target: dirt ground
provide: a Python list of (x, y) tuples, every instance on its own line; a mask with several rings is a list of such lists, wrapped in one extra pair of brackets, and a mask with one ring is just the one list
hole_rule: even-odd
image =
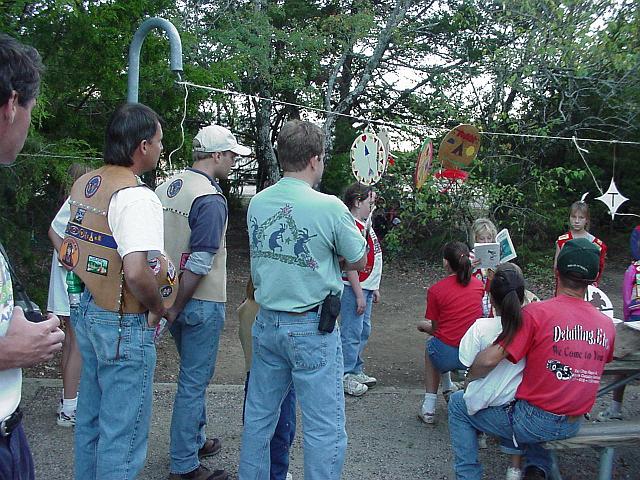
[[(440, 262), (428, 264), (423, 259), (405, 260), (385, 263), (381, 288), (382, 301), (373, 308), (373, 330), (365, 356), (365, 367), (368, 373), (378, 378), (381, 396), (385, 392), (389, 408), (393, 409), (391, 400), (412, 391), (408, 405), (405, 397), (403, 410), (388, 414), (398, 416), (397, 423), (416, 428), (421, 427), (414, 415), (419, 406), (423, 382), (423, 360), (425, 335), (415, 330), (416, 321), (423, 317), (425, 306), (425, 289), (444, 276)], [(242, 215), (237, 214), (231, 217), (228, 235), (228, 290), (227, 317), (220, 345), (213, 385), (225, 386), (245, 384), (244, 359), (238, 336), (238, 322), (236, 310), (244, 298), (245, 286), (249, 275), (248, 238)], [(616, 317), (621, 317), (621, 304), (620, 293), (622, 277), (627, 264), (626, 251), (613, 249), (610, 253), (604, 276), (600, 286), (610, 297), (614, 304)], [(441, 465), (450, 462), (450, 455), (440, 458), (428, 456), (417, 463), (415, 472), (407, 467), (407, 477), (401, 475), (403, 459), (397, 458), (388, 461), (398, 470), (378, 478), (448, 478)], [(597, 463), (595, 452), (588, 450), (562, 455), (560, 462), (562, 472), (571, 472), (567, 478), (595, 478)], [(176, 350), (170, 335), (166, 335), (159, 344), (155, 382), (176, 382), (179, 361)], [(638, 462), (630, 452), (620, 452), (615, 479), (640, 479)], [(47, 364), (26, 370), (24, 376), (38, 379), (49, 378), (60, 378), (59, 357)], [(549, 267), (549, 278), (543, 281), (529, 282), (528, 287), (542, 299), (551, 297), (553, 284)], [(637, 414), (638, 386), (630, 387), (625, 408)], [(450, 450), (445, 420), (438, 434), (437, 441), (443, 453)], [(366, 405), (367, 401), (347, 398), (347, 410), (355, 417), (365, 415), (355, 404)], [(402, 448), (414, 449), (418, 456), (425, 446), (436, 440), (436, 436), (427, 434), (423, 445), (413, 443)], [(364, 456), (373, 454), (364, 443), (351, 461), (355, 466)], [(496, 460), (494, 455), (484, 455), (483, 463), (504, 463), (504, 458)], [(299, 452), (302, 435), (298, 435), (295, 450)], [(370, 434), (386, 436), (375, 427)], [(384, 422), (385, 413), (376, 419), (376, 423)], [(603, 399), (598, 401), (596, 412), (605, 403)], [(301, 457), (295, 463), (295, 470), (299, 471)], [(376, 395), (370, 399), (372, 403), (383, 397)], [(359, 478), (350, 473), (344, 478)], [(380, 437), (366, 442), (382, 441)], [(367, 419), (363, 417), (361, 422), (366, 424)], [(549, 265), (553, 262), (550, 252)]]

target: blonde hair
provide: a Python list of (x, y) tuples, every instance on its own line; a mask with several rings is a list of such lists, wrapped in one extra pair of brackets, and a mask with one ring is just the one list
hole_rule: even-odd
[(477, 218), (473, 223), (471, 229), (472, 243), (476, 243), (479, 236), (485, 229), (491, 235), (494, 240), (497, 234), (497, 230), (494, 224), (487, 218)]
[(588, 204), (584, 200), (580, 200), (572, 203), (570, 207), (570, 216), (575, 211), (579, 211), (577, 212), (583, 213), (586, 219), (585, 230), (588, 230), (590, 223), (590, 212)]

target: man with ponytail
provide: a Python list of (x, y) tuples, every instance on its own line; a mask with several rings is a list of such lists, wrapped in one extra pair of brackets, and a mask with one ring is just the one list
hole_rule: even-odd
[(517, 389), (514, 401), (505, 405), (488, 407), (471, 415), (461, 391), (453, 395), (449, 403), (449, 427), (455, 458), (455, 473), (458, 480), (479, 480), (483, 476), (477, 453), (477, 431), (482, 431), (505, 440), (513, 439), (515, 445), (525, 450), (525, 479), (549, 479), (552, 459), (540, 443), (572, 437), (578, 432), (583, 417), (593, 406), (604, 367), (613, 357), (615, 330), (612, 321), (583, 299), (587, 286), (596, 280), (599, 269), (599, 249), (586, 239), (574, 239), (566, 242), (557, 259), (559, 278), (558, 296), (546, 301), (533, 303), (522, 309), (522, 326), (516, 331), (504, 330), (494, 343), (476, 356), (469, 372), (469, 380), (487, 377), (505, 358), (514, 364), (526, 358), (521, 382)]

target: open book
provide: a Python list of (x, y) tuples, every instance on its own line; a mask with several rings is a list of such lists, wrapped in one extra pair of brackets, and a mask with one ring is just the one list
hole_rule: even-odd
[(492, 243), (476, 243), (474, 246), (474, 254), (476, 259), (481, 260), (477, 268), (487, 268), (494, 269), (498, 264), (507, 262), (517, 257), (514, 247), (507, 229), (502, 229), (496, 236), (496, 242)]
[(502, 229), (496, 236), (496, 241), (500, 246), (500, 263), (504, 263), (509, 261), (517, 257), (514, 247), (507, 229)]

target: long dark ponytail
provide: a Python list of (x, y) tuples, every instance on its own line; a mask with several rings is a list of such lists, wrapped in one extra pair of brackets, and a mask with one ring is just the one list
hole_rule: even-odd
[(457, 281), (465, 287), (469, 284), (471, 277), (471, 265), (469, 247), (465, 244), (458, 241), (446, 243), (443, 250), (443, 256), (448, 262), (450, 267), (456, 274)]
[(521, 310), (524, 299), (524, 293), (525, 287), (523, 273), (517, 265), (510, 263), (506, 263), (498, 266), (490, 285), (490, 293), (495, 306), (500, 310), (501, 317), (502, 331), (494, 343), (500, 343), (505, 347), (509, 345), (522, 325), (522, 314)]

